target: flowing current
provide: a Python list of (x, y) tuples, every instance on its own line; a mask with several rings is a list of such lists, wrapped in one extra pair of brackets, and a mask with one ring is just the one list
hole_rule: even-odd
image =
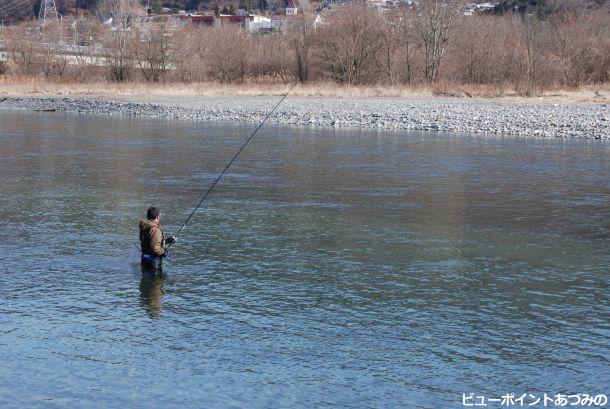
[(255, 126), (0, 111), (0, 254), (0, 408), (216, 408), (239, 407), (460, 408), (465, 396), (497, 398), (503, 395), (609, 394), (610, 378), (610, 142), (534, 139), (407, 132), (386, 132), (265, 126), (190, 222), (165, 264), (162, 278), (142, 274), (137, 261), (138, 222), (149, 206), (158, 206), (167, 235), (175, 232), (219, 171)]

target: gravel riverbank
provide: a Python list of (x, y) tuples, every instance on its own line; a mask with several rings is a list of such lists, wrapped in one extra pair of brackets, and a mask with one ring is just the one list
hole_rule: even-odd
[[(408, 98), (360, 98), (288, 97), (268, 121), (270, 123), (309, 126), (340, 127), (361, 127), (383, 129), (441, 131), (460, 133), (475, 133), (568, 138), (610, 139), (610, 111), (608, 103), (574, 103), (566, 104), (498, 102), (476, 99)], [(122, 116), (137, 116), (153, 118), (245, 122), (259, 123), (278, 101), (280, 97), (248, 97), (118, 96), (114, 98), (82, 96), (13, 96), (0, 99), (0, 109), (47, 110)]]

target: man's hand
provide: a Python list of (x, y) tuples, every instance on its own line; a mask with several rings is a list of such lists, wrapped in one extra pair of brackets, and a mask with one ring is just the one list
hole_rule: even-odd
[(171, 236), (165, 240), (166, 242), (166, 244), (171, 245), (175, 243), (176, 243), (177, 239), (175, 236)]

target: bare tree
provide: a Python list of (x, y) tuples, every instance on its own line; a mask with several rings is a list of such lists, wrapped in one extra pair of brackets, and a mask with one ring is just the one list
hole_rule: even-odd
[[(402, 46), (401, 42), (402, 38), (401, 31), (401, 26), (394, 21), (393, 20), (383, 21), (380, 33), (381, 43), (382, 46), (380, 62), (384, 68), (385, 80), (389, 85), (395, 85), (399, 80), (399, 68), (401, 64), (400, 58), (403, 57), (401, 50)], [(409, 57), (407, 53), (407, 66), (409, 63)]]
[(610, 51), (610, 38), (607, 34), (607, 23), (602, 15), (595, 13), (581, 15), (567, 15), (553, 23), (548, 29), (552, 32), (550, 49), (553, 53), (557, 61), (557, 65), (561, 74), (561, 84), (569, 86), (578, 86), (586, 83), (607, 81), (609, 73)]
[(101, 67), (105, 65), (105, 60), (99, 53), (100, 50), (97, 41), (103, 37), (103, 33), (107, 30), (107, 26), (104, 26), (95, 19), (90, 19), (78, 18), (67, 24), (68, 30), (68, 42), (71, 46), (71, 50), (73, 64), (69, 68), (71, 79), (78, 81), (83, 81), (103, 75)]
[(296, 65), (296, 74), (299, 81), (304, 82), (308, 80), (309, 74), (309, 68), (311, 47), (312, 43), (313, 25), (303, 18), (295, 24), (292, 25), (289, 30), (289, 43), (294, 54)]
[(343, 83), (354, 84), (363, 83), (368, 81), (376, 82), (378, 73), (377, 54), (380, 48), (381, 40), (380, 18), (377, 12), (367, 5), (348, 5), (330, 19), (329, 23), (316, 31), (318, 60), (333, 79)]
[(170, 65), (171, 53), (171, 25), (167, 20), (159, 23), (150, 23), (141, 30), (138, 30), (138, 38), (136, 38), (137, 48), (136, 56), (139, 69), (146, 80), (150, 82), (157, 82), (165, 79), (166, 74)]
[(295, 69), (294, 56), (291, 50), (287, 36), (280, 35), (276, 36), (268, 36), (266, 35), (253, 38), (249, 42), (251, 51), (248, 67), (249, 74), (252, 78), (263, 79), (269, 81), (275, 81), (279, 79), (284, 82), (293, 81), (295, 76)]
[(251, 48), (249, 46), (249, 39), (246, 34), (242, 30), (235, 27), (222, 27), (219, 29), (212, 29), (208, 31), (210, 38), (210, 46), (206, 56), (209, 60), (211, 72), (214, 78), (222, 82), (243, 82), (247, 74)]
[(501, 17), (485, 15), (464, 16), (457, 20), (452, 42), (448, 48), (446, 57), (449, 74), (452, 80), (467, 84), (484, 84), (493, 82), (492, 70), (490, 70), (490, 64), (495, 64), (494, 55), (495, 50), (500, 49), (506, 46), (499, 26), (505, 18)]
[(114, 26), (126, 28), (131, 26), (137, 18), (146, 14), (145, 10), (138, 0), (101, 0), (97, 8), (97, 14), (103, 18), (112, 19), (112, 23)]
[(531, 94), (535, 87), (543, 88), (545, 80), (550, 79), (544, 77), (545, 73), (542, 66), (546, 53), (544, 49), (544, 41), (545, 27), (538, 17), (534, 15), (524, 15), (521, 19), (520, 32), (517, 32), (521, 41), (521, 47), (523, 55), (520, 66), (520, 77), (516, 84), (517, 90), (526, 94)]
[(449, 38), (449, 33), (455, 18), (459, 11), (459, 6), (460, 2), (457, 0), (421, 0), (415, 8), (416, 16), (414, 20), (414, 27), (419, 47), (424, 57), (424, 75), (426, 82), (431, 83), (437, 81), (439, 70)]
[(112, 79), (119, 82), (125, 80), (133, 63), (133, 55), (129, 54), (135, 42), (135, 26), (136, 18), (145, 14), (144, 9), (137, 0), (102, 0), (99, 5), (97, 11), (99, 15), (106, 19), (106, 24), (109, 25), (109, 30), (104, 37), (103, 41), (107, 54), (106, 62)]
[(414, 28), (413, 30), (414, 22), (413, 24), (414, 17), (408, 4), (403, 4), (400, 9), (400, 15), (399, 32), (401, 41), (404, 69), (403, 71), (402, 82), (409, 84), (412, 82), (413, 72), (413, 55), (412, 57), (413, 48)]
[(4, 39), (7, 43), (7, 49), (11, 60), (16, 70), (17, 76), (32, 76), (38, 74), (40, 69), (40, 60), (41, 46), (36, 28), (31, 24), (22, 24), (22, 25), (6, 28), (4, 34)]
[(195, 25), (187, 24), (186, 26), (179, 28), (174, 32), (173, 39), (174, 44), (173, 63), (179, 81), (190, 82), (204, 81), (208, 80), (209, 62), (206, 57), (209, 53), (210, 43), (208, 32), (213, 29), (205, 27), (199, 27)]
[(311, 14), (312, 8), (308, 1), (301, 1), (300, 19), (292, 24), (289, 28), (289, 43), (294, 53), (297, 77), (300, 82), (304, 82), (308, 80), (309, 74), (309, 68), (314, 28), (313, 21), (308, 21), (306, 15)]
[(16, 68), (19, 75), (28, 76), (34, 76), (41, 75), (47, 78), (51, 78), (62, 79), (67, 66), (68, 57), (62, 48), (61, 39), (65, 36), (59, 23), (47, 24), (46, 31), (45, 42), (41, 41), (40, 30), (40, 25), (28, 23), (8, 28), (6, 34), (6, 39), (11, 60)]
[(64, 34), (62, 28), (56, 24), (46, 28), (46, 35), (47, 43), (43, 44), (41, 56), (42, 62), (41, 66), (43, 73), (46, 78), (55, 78), (61, 80), (63, 77), (67, 67), (68, 61), (68, 56), (66, 52), (62, 47), (63, 43), (60, 39), (64, 37)]

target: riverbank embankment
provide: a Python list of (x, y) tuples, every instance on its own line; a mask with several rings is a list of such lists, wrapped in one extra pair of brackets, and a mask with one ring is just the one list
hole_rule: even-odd
[[(454, 98), (425, 97), (417, 98), (391, 97), (369, 97), (349, 98), (289, 96), (267, 122), (279, 124), (321, 127), (350, 127), (395, 130), (417, 130), (459, 133), (594, 139), (610, 139), (610, 111), (608, 102), (561, 103)], [(64, 96), (28, 95), (1, 97), (0, 109), (49, 110), (88, 114), (205, 121), (260, 122), (279, 100), (279, 96), (196, 96), (122, 95), (114, 97), (98, 96)]]

